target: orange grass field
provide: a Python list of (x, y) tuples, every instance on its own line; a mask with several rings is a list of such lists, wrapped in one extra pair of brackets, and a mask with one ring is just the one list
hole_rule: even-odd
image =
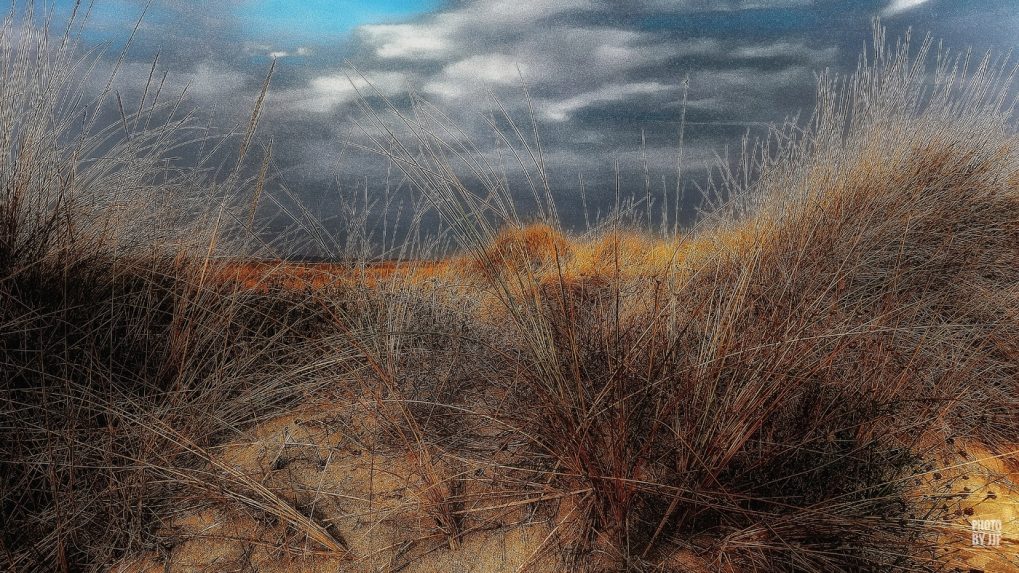
[(740, 231), (698, 235), (695, 239), (666, 242), (634, 232), (609, 232), (592, 239), (573, 239), (545, 224), (535, 224), (503, 230), (485, 251), (481, 262), (472, 257), (459, 256), (441, 260), (384, 261), (343, 264), (324, 262), (248, 261), (229, 262), (218, 268), (219, 280), (233, 281), (247, 289), (263, 291), (274, 288), (299, 291), (355, 284), (375, 286), (388, 280), (407, 280), (413, 282), (436, 280), (470, 281), (476, 287), (482, 286), (485, 273), (533, 269), (539, 282), (551, 284), (561, 279), (569, 284), (610, 279), (617, 275), (622, 278), (655, 277), (696, 263), (699, 258), (725, 251), (736, 257), (752, 245), (752, 239)]

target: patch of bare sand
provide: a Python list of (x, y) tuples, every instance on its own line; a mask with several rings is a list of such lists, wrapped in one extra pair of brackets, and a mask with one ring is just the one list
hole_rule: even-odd
[[(948, 550), (949, 565), (962, 571), (975, 571), (991, 573), (1019, 573), (1019, 447), (1000, 448), (997, 453), (981, 445), (972, 442), (959, 445), (939, 461), (938, 468), (929, 475), (928, 489), (942, 498), (949, 517), (940, 526), (944, 534), (944, 545)], [(991, 535), (1000, 522), (1000, 540)]]
[[(268, 422), (251, 432), (247, 439), (222, 446), (216, 454), (227, 465), (254, 478), (325, 528), (332, 536), (349, 550), (345, 553), (325, 552), (294, 527), (282, 522), (269, 511), (213, 501), (181, 514), (163, 533), (174, 542), (159, 551), (129, 559), (113, 568), (118, 572), (259, 570), (263, 572), (288, 571), (358, 571), (453, 572), (554, 571), (564, 569), (551, 549), (556, 530), (553, 516), (542, 515), (525, 499), (516, 499), (485, 479), (481, 468), (454, 474), (450, 466), (438, 460), (442, 472), (463, 485), (453, 489), (446, 483), (433, 484), (423, 477), (418, 456), (398, 455), (367, 440), (374, 431), (365, 414), (350, 405), (306, 408)], [(436, 517), (436, 488), (443, 489), (437, 499), (455, 497), (455, 513), (462, 516), (459, 534), (451, 537)]]

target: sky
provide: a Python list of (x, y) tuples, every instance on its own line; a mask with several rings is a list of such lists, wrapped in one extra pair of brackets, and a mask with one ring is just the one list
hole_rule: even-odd
[[(590, 215), (612, 206), (617, 178), (623, 191), (645, 188), (642, 158), (646, 155), (654, 186), (669, 189), (675, 185), (679, 124), (686, 78), (688, 82), (683, 160), (692, 187), (709, 163), (737, 147), (743, 134), (763, 135), (768, 124), (812, 112), (816, 74), (825, 69), (850, 73), (871, 37), (872, 18), (880, 17), (893, 39), (912, 29), (914, 37), (930, 33), (953, 49), (1009, 51), (1019, 42), (1019, 0), (216, 0), (152, 0), (116, 85), (126, 97), (139, 97), (156, 53), (171, 89), (190, 84), (188, 103), (211, 124), (233, 125), (245, 121), (272, 58), (278, 62), (260, 136), (273, 138), (275, 161), (284, 182), (328, 225), (342, 202), (336, 196), (354, 187), (380, 198), (387, 167), (378, 157), (351, 150), (366, 142), (355, 126), (363, 119), (351, 79), (363, 90), (364, 78), (398, 105), (406, 105), (412, 91), (450, 115), (484, 153), (494, 153), (500, 144), (484, 117), (502, 108), (526, 125), (531, 112), (522, 88), (526, 85), (543, 143), (553, 193), (566, 226), (578, 226), (583, 219), (578, 177), (583, 175)], [(140, 0), (97, 0), (86, 33), (85, 42), (105, 48), (104, 61), (111, 66), (147, 2)], [(526, 197), (525, 187), (511, 164), (506, 171), (516, 193)], [(57, 15), (66, 14), (73, 1), (56, 0)]]

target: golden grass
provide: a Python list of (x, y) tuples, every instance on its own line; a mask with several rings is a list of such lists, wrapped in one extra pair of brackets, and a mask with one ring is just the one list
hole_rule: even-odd
[[(377, 435), (387, 423), (373, 418), (371, 405), (343, 402), (307, 407), (251, 429), (249, 441), (224, 444), (216, 456), (302, 507), (316, 506), (318, 523), (329, 524), (350, 547), (350, 560), (316, 550), (278, 528), (257, 526), (242, 512), (192, 514), (174, 528), (188, 539), (167, 555), (136, 557), (125, 570), (148, 570), (168, 564), (187, 570), (248, 563), (262, 570), (318, 571), (341, 566), (353, 571), (399, 566), (408, 571), (443, 571), (458, 564), (473, 563), (479, 571), (562, 570), (560, 540), (575, 535), (577, 505), (568, 497), (558, 500), (557, 509), (538, 518), (523, 515), (520, 504), (533, 494), (499, 488), (484, 479), (467, 479), (462, 490), (448, 487), (463, 475), (484, 474), (492, 459), (468, 467), (440, 462), (431, 479), (425, 479), (414, 452), (360, 443), (365, 435)], [(502, 265), (496, 272), (513, 277), (526, 275), (531, 284), (543, 285), (541, 296), (556, 299), (558, 289), (672, 281), (743, 261), (755, 254), (788, 247), (792, 236), (804, 242), (801, 249), (826, 247), (820, 236), (802, 234), (804, 221), (822, 218), (831, 224), (822, 230), (831, 233), (865, 213), (879, 182), (902, 176), (900, 171), (877, 171), (863, 163), (853, 175), (863, 192), (855, 196), (847, 190), (787, 209), (780, 217), (769, 213), (678, 240), (660, 240), (634, 232), (605, 233), (594, 237), (570, 238), (544, 225), (504, 230), (485, 252)], [(942, 506), (943, 517), (910, 517), (940, 531), (941, 560), (957, 567), (1006, 572), (1019, 571), (1019, 473), (1019, 455), (1007, 444), (994, 443), (998, 455), (992, 453), (989, 442), (962, 440), (926, 450), (932, 469), (921, 473), (912, 494), (920, 505)], [(397, 265), (389, 262), (350, 270), (334, 265), (259, 264), (245, 267), (248, 288), (262, 289), (266, 283), (297, 290), (356, 284), (375, 290), (384, 284), (441, 285), (456, 297), (482, 297), (473, 321), (493, 321), (496, 328), (508, 315), (494, 312), (493, 281), (477, 280), (477, 263), (460, 255), (444, 260)], [(707, 558), (687, 548), (676, 547), (656, 557), (657, 565), (687, 571), (740, 570), (725, 560)], [(454, 506), (476, 524), (452, 545), (429, 507), (452, 497), (462, 500)], [(971, 519), (1002, 519), (1004, 528), (1001, 548), (974, 548), (969, 544)], [(936, 157), (906, 169), (936, 178), (945, 160)], [(484, 424), (473, 431), (483, 434), (497, 432), (499, 424)], [(862, 441), (877, 439), (867, 427), (856, 430)], [(933, 420), (927, 433), (936, 440), (938, 422)], [(630, 312), (631, 320), (645, 320), (638, 309)], [(749, 533), (751, 545), (768, 537)], [(194, 523), (208, 527), (193, 535)]]
[(278, 289), (299, 291), (358, 285), (370, 288), (382, 286), (390, 279), (419, 285), (433, 280), (454, 283), (468, 281), (472, 290), (490, 288), (483, 278), (487, 272), (514, 274), (529, 273), (541, 284), (554, 285), (562, 279), (566, 284), (582, 284), (588, 281), (602, 284), (613, 279), (662, 278), (682, 270), (693, 273), (700, 263), (715, 260), (723, 253), (733, 257), (745, 255), (757, 242), (754, 236), (761, 232), (759, 220), (729, 230), (715, 230), (687, 238), (667, 240), (632, 231), (601, 233), (593, 237), (571, 237), (544, 224), (505, 228), (485, 250), (490, 265), (487, 269), (473, 258), (459, 255), (436, 260), (381, 261), (352, 264), (273, 261), (235, 261), (219, 266), (217, 280), (235, 283), (242, 288), (262, 292)]

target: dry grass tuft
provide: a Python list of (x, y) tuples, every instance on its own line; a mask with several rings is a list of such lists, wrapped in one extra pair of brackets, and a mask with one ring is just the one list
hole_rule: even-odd
[[(507, 271), (516, 272), (555, 265), (556, 261), (568, 259), (571, 255), (571, 245), (564, 235), (547, 224), (533, 224), (519, 228), (507, 228), (500, 232), (486, 249), (484, 261), (496, 269), (496, 272)], [(482, 273), (487, 272), (487, 268), (483, 266), (476, 271)]]

